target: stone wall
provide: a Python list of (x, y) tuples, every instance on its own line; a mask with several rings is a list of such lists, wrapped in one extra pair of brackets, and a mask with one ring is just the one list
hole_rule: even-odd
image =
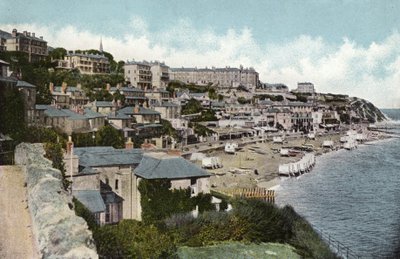
[(29, 144), (23, 143), (17, 146), (15, 153), (15, 161), (17, 165), (22, 165), (26, 173), (28, 204), (32, 220), (32, 226), (38, 246), (43, 258), (98, 258), (93, 238), (84, 219), (75, 215), (71, 196), (63, 189), (61, 171), (53, 169), (50, 161), (44, 157), (45, 152), (42, 144)]

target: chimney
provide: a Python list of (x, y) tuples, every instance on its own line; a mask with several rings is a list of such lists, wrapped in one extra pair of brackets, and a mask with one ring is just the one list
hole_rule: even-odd
[(63, 82), (61, 88), (61, 92), (65, 94), (66, 94), (67, 87), (68, 87), (66, 82)]
[(51, 81), (49, 84), (49, 88), (51, 94), (52, 93), (54, 92), (54, 85)]
[(139, 113), (140, 110), (138, 105), (135, 105), (133, 109), (133, 113)]
[(17, 35), (17, 29), (13, 29), (12, 32), (12, 37), (16, 37)]
[(106, 89), (109, 93), (111, 87), (109, 83), (107, 83), (106, 85)]
[(128, 137), (128, 139), (126, 143), (125, 144), (125, 149), (129, 150), (132, 149), (133, 149), (134, 144), (131, 139), (131, 137)]
[(27, 36), (27, 31), (23, 31), (23, 35), (26, 36)]
[(68, 155), (72, 155), (73, 153), (73, 145), (72, 136), (68, 136), (67, 149), (67, 153)]
[(43, 36), (40, 36), (40, 39), (43, 40)]
[(121, 107), (121, 100), (118, 99), (117, 102), (117, 107)]
[(35, 37), (35, 33), (33, 31), (32, 33), (32, 37)]

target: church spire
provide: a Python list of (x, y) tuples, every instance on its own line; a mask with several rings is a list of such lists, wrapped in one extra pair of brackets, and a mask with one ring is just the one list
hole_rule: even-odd
[(99, 51), (102, 52), (103, 52), (102, 38), (101, 36), (100, 42), (100, 46)]

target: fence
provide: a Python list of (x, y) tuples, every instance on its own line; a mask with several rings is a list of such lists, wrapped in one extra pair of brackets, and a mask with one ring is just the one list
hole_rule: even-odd
[(276, 202), (275, 201), (275, 191), (273, 190), (268, 190), (265, 188), (237, 188), (239, 189), (234, 189), (227, 192), (225, 193), (229, 196), (237, 196), (247, 198), (251, 198), (262, 199), (267, 202), (272, 203)]

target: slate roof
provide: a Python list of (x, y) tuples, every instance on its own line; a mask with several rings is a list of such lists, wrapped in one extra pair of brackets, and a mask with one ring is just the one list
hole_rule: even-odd
[(129, 150), (125, 149), (116, 149), (112, 147), (83, 147), (81, 148), (74, 148), (74, 154), (79, 157), (79, 166), (86, 167), (100, 167), (115, 166), (126, 165), (126, 166), (139, 164), (141, 160), (144, 152), (140, 149), (133, 149)]
[(117, 193), (111, 192), (102, 192), (101, 195), (105, 203), (106, 204), (115, 203), (119, 203), (123, 202), (123, 198), (116, 194)]
[(118, 113), (121, 113), (129, 115), (137, 115), (135, 114), (144, 115), (160, 115), (160, 113), (156, 111), (142, 107), (139, 107), (139, 112), (134, 112), (134, 107), (129, 106), (122, 109), (118, 110)]
[(26, 88), (36, 88), (36, 86), (31, 84), (25, 81), (19, 80), (18, 80), (16, 85), (17, 87)]
[[(67, 86), (66, 91), (67, 92), (83, 92), (83, 90), (77, 87), (73, 86)], [(62, 88), (61, 86), (55, 86), (54, 89), (55, 92), (61, 92)]]
[(88, 108), (84, 109), (85, 113), (84, 114), (80, 114), (71, 110), (67, 109), (58, 109), (52, 106), (48, 105), (36, 105), (35, 108), (37, 110), (44, 110), (44, 114), (49, 117), (68, 117), (69, 120), (82, 120), (98, 118), (105, 117), (105, 116), (101, 114), (91, 110)]
[(134, 174), (143, 178), (148, 179), (178, 179), (196, 177), (207, 177), (211, 176), (207, 172), (196, 165), (188, 161), (181, 157), (174, 156), (170, 156), (164, 153), (147, 153), (149, 154), (144, 154), (139, 166), (134, 169)]
[(113, 107), (114, 105), (115, 104), (111, 101), (97, 101), (94, 103), (96, 107)]
[(124, 92), (144, 92), (144, 91), (138, 88), (132, 87), (122, 87), (119, 89), (116, 87), (112, 87), (111, 86), (110, 91), (116, 91), (118, 90)]
[(99, 190), (75, 190), (77, 191), (73, 191), (73, 196), (81, 202), (90, 212), (95, 213), (101, 212), (105, 211), (106, 208), (102, 197)]

